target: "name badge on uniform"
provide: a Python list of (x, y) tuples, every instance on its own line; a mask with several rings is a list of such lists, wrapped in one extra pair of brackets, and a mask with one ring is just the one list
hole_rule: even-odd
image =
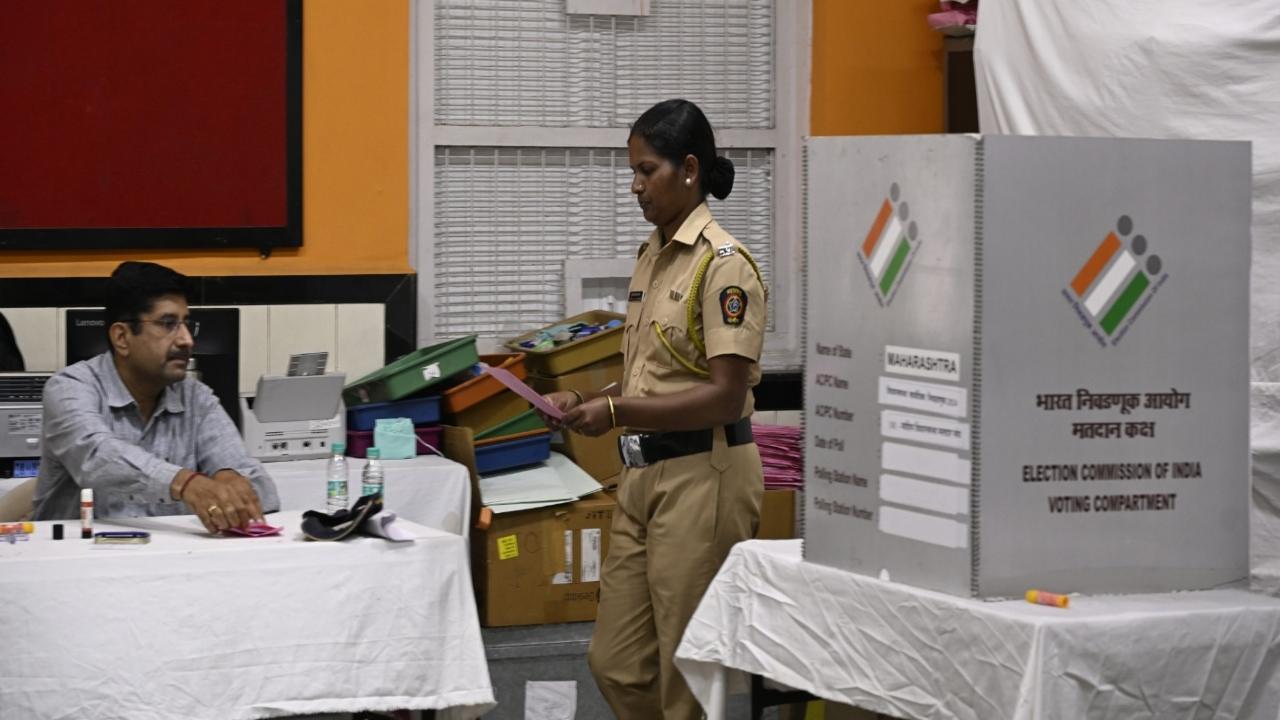
[(731, 326), (738, 326), (742, 324), (748, 302), (748, 296), (742, 288), (737, 286), (730, 286), (721, 291), (720, 302), (724, 324)]
[(642, 301), (643, 295), (643, 291), (638, 290), (629, 292), (629, 302), (638, 302)]

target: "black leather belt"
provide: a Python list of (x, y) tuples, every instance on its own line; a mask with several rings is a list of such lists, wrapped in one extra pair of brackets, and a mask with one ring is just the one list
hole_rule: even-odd
[[(710, 451), (713, 445), (714, 429), (621, 435), (618, 440), (619, 451), (624, 465), (631, 468), (643, 467), (665, 460)], [(724, 427), (727, 446), (736, 446), (753, 442), (753, 437), (750, 416)]]

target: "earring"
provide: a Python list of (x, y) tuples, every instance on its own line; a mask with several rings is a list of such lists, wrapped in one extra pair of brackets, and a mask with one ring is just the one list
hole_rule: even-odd
[(685, 181), (685, 185), (687, 186), (691, 186), (692, 184), (692, 178), (686, 178)]

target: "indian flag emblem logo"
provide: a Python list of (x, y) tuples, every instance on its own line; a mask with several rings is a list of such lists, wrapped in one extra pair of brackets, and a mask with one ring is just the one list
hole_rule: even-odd
[(881, 306), (888, 306), (908, 269), (918, 245), (916, 223), (910, 220), (908, 203), (900, 200), (900, 189), (897, 183), (893, 183), (859, 249), (858, 258)]
[(1133, 220), (1128, 216), (1120, 216), (1114, 230), (1109, 232), (1077, 272), (1063, 294), (1072, 304), (1080, 318), (1099, 343), (1104, 346), (1117, 344), (1166, 280), (1168, 276), (1158, 255), (1148, 254), (1148, 240), (1141, 234), (1133, 234)]

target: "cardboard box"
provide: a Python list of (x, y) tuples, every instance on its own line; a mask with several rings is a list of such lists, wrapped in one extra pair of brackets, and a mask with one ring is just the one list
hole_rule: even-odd
[[(615, 430), (604, 435), (593, 438), (569, 432), (561, 432), (553, 436), (552, 448), (566, 455), (595, 479), (605, 484), (606, 480), (620, 474), (622, 466), (616, 441), (622, 430)], [(616, 354), (608, 358), (568, 374), (557, 376), (530, 375), (529, 382), (531, 387), (543, 395), (553, 392), (575, 390), (582, 393), (599, 391), (612, 383), (621, 383), (622, 373), (622, 354)]]
[(966, 596), (1019, 597), (1029, 588), (1088, 593), (1164, 592), (1212, 587), (1248, 577), (1249, 477), (1248, 341), (1251, 201), (1250, 145), (1242, 142), (955, 135), (908, 137), (816, 138), (808, 142), (804, 550), (806, 560), (871, 575), (887, 570), (893, 580)]
[(609, 533), (616, 502), (609, 494), (600, 493), (573, 503), (528, 511), (493, 515), (488, 528), (472, 533), (473, 576), (481, 625), (488, 627), (590, 621), (595, 619), (598, 600), (599, 578), (608, 549)]
[(763, 498), (759, 524), (756, 535), (756, 539), (791, 539), (795, 537), (796, 490), (792, 489), (766, 489)]

